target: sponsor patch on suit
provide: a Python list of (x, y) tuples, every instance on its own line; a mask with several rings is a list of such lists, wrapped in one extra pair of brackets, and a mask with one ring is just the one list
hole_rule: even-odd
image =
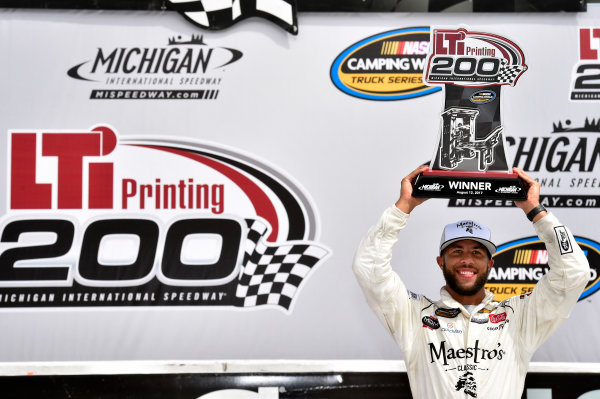
[(556, 236), (557, 236), (557, 240), (559, 244), (560, 251), (562, 255), (574, 252), (573, 251), (573, 247), (566, 229), (564, 226), (558, 226), (554, 228)]

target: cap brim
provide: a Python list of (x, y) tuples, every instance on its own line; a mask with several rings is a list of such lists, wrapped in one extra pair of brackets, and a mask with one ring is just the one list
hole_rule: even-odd
[(490, 255), (493, 255), (497, 249), (495, 245), (490, 241), (480, 238), (469, 236), (463, 237), (457, 237), (447, 241), (443, 243), (440, 247), (440, 255), (446, 247), (455, 242), (463, 240), (470, 240), (478, 242), (485, 246), (485, 248), (489, 251)]

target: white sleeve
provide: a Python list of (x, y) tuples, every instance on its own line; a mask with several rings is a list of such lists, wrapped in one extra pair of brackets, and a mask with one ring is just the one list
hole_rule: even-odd
[(409, 215), (392, 206), (385, 211), (377, 224), (370, 229), (367, 235), (362, 241), (355, 255), (353, 266), (353, 270), (369, 304), (378, 317), (387, 328), (406, 355), (409, 349), (413, 331), (418, 318), (418, 301), (411, 300), (405, 286), (398, 275), (391, 268), (392, 249), (398, 238), (398, 232), (406, 226)]
[(588, 261), (568, 228), (561, 224), (553, 214), (549, 213), (533, 225), (539, 237), (545, 244), (548, 254), (548, 262), (550, 269), (538, 282), (530, 296), (518, 301), (518, 305), (521, 309), (521, 339), (525, 349), (530, 356), (556, 329), (569, 315), (590, 278), (590, 270)]

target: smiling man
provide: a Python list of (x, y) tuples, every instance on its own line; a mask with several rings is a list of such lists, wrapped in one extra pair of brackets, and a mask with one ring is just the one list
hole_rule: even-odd
[(441, 300), (433, 300), (407, 290), (400, 278), (391, 268), (392, 250), (413, 209), (427, 199), (412, 197), (412, 181), (426, 168), (421, 166), (402, 180), (400, 199), (385, 212), (361, 243), (355, 257), (353, 269), (370, 305), (403, 350), (413, 397), (422, 399), (441, 398), (454, 398), (517, 399), (521, 397), (529, 361), (535, 351), (568, 316), (589, 280), (590, 271), (587, 259), (575, 241), (570, 231), (539, 203), (539, 184), (520, 169), (513, 169), (528, 186), (527, 198), (523, 201), (515, 201), (515, 205), (523, 210), (547, 248), (550, 270), (537, 284), (532, 293), (511, 298), (502, 302), (493, 301), (495, 296), (484, 288), (489, 271), (495, 265), (492, 257), (496, 250), (488, 228), (473, 220), (464, 220), (446, 225), (442, 233), (439, 255), (436, 259), (446, 282), (440, 293)]
[(448, 224), (444, 229), (440, 245), (440, 255), (435, 259), (442, 270), (446, 283), (446, 289), (456, 300), (464, 305), (478, 305), (485, 296), (484, 286), (487, 281), (487, 276), (493, 264), (492, 254), (496, 252), (496, 247), (491, 241), (491, 233), (486, 227), (468, 219), (454, 223)]

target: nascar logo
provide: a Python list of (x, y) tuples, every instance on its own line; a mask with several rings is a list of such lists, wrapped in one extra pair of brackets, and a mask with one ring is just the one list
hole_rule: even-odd
[(547, 250), (515, 250), (514, 253), (513, 264), (542, 264), (544, 265), (548, 263), (548, 255)]

